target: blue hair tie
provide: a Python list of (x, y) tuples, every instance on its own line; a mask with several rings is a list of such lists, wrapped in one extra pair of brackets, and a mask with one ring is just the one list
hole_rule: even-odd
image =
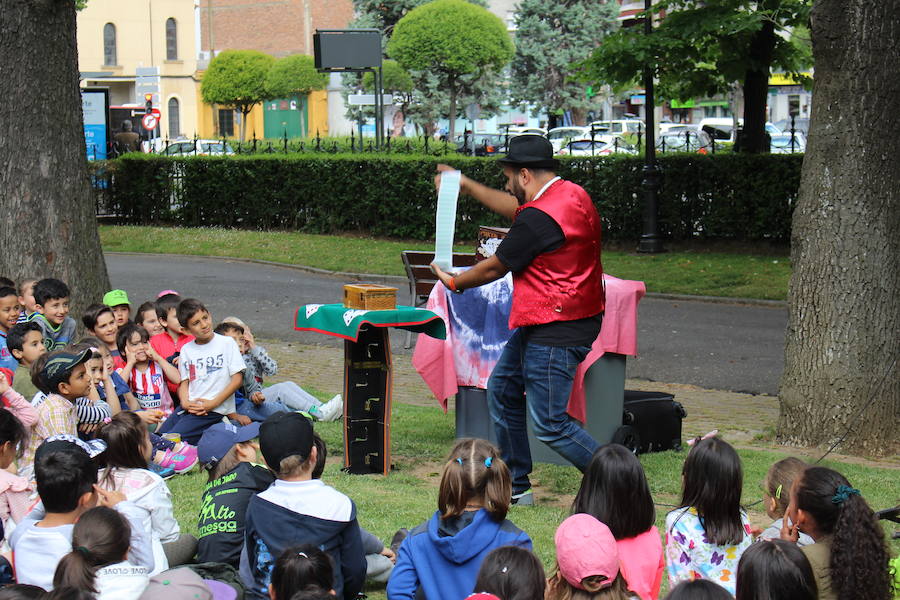
[(832, 503), (840, 505), (845, 501), (852, 495), (861, 495), (859, 490), (845, 485), (839, 485), (836, 490), (835, 495), (831, 498)]
[(491, 468), (493, 459), (491, 458), (493, 457), (487, 457), (484, 461), (485, 467), (487, 468)]
[(457, 463), (461, 466), (463, 465), (463, 459), (460, 457), (458, 457), (455, 459)]

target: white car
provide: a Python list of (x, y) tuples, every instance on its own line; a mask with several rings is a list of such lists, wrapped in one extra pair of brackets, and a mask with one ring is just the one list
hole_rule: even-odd
[(172, 156), (214, 156), (231, 155), (235, 154), (231, 146), (221, 140), (197, 139), (199, 140), (189, 140), (177, 141), (169, 144), (160, 154)]
[(548, 130), (538, 127), (508, 127), (508, 133), (510, 137), (526, 134), (534, 134), (544, 136), (546, 136)]
[(595, 121), (589, 124), (591, 127), (600, 128), (605, 128), (611, 135), (621, 136), (627, 134), (632, 134), (643, 133), (645, 129), (645, 123), (638, 119), (620, 119), (618, 120), (609, 120)]
[(801, 132), (797, 131), (794, 136), (793, 143), (792, 142), (790, 132), (773, 135), (771, 135), (771, 142), (770, 153), (775, 154), (782, 154), (801, 153), (805, 152), (806, 144), (806, 138)]
[(636, 148), (626, 141), (616, 135), (604, 134), (602, 135), (595, 135), (593, 139), (587, 138), (573, 140), (560, 150), (559, 154), (565, 156), (603, 156), (616, 153), (633, 154), (637, 154)]
[(550, 141), (555, 153), (558, 153), (563, 146), (571, 139), (580, 139), (590, 137), (590, 131), (589, 127), (571, 126), (552, 128), (547, 132), (546, 137)]

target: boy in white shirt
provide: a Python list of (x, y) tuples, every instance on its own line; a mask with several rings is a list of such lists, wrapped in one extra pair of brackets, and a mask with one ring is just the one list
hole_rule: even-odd
[(242, 384), (245, 365), (238, 346), (233, 339), (214, 333), (210, 313), (200, 301), (188, 298), (179, 303), (176, 313), (179, 322), (195, 339), (182, 347), (178, 365), (181, 377), (178, 394), (182, 400), (181, 409), (172, 414), (161, 426), (159, 433), (179, 433), (185, 442), (196, 445), (205, 430), (225, 417), (232, 419), (243, 425), (250, 425), (250, 419), (236, 412), (234, 393)]
[(131, 563), (153, 569), (154, 561), (150, 538), (142, 524), (143, 510), (125, 499), (124, 494), (102, 490), (97, 487), (97, 469), (91, 458), (106, 448), (102, 441), (83, 442), (75, 436), (63, 434), (49, 438), (37, 449), (35, 456), (35, 475), (41, 503), (16, 527), (9, 539), (18, 583), (36, 585), (49, 591), (53, 587), (52, 583), (57, 564), (62, 557), (72, 551), (72, 530), (80, 515), (97, 504), (114, 508), (127, 518), (131, 527), (131, 541), (129, 559)]

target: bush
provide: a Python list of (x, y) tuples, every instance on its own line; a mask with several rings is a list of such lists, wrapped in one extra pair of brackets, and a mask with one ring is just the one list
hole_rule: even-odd
[[(496, 160), (457, 156), (438, 158), (431, 156), (313, 154), (296, 156), (286, 155), (181, 158), (129, 155), (114, 162), (106, 207), (125, 224), (167, 223), (188, 226), (215, 226), (260, 229), (291, 229), (317, 233), (360, 232), (375, 236), (421, 239), (433, 238), (436, 200), (432, 177), (437, 163), (446, 161), (484, 184), (502, 188), (506, 181)], [(685, 240), (701, 238), (746, 241), (764, 240), (785, 243), (790, 239), (791, 214), (798, 192), (802, 155), (707, 155), (685, 154), (659, 157), (664, 182), (659, 197), (661, 234), (671, 240)], [(592, 197), (603, 219), (605, 240), (636, 240), (641, 234), (643, 201), (642, 178), (643, 161), (638, 157), (615, 156), (599, 158), (564, 158), (559, 175), (582, 185)], [(505, 225), (505, 221), (468, 197), (459, 198), (457, 239), (475, 239), (479, 225)]]

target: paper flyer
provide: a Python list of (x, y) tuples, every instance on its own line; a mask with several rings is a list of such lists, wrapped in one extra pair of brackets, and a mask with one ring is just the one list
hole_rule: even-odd
[(460, 188), (460, 171), (446, 171), (441, 174), (441, 182), (439, 187), (436, 216), (435, 251), (434, 262), (445, 271), (450, 271), (453, 266), (452, 261), (457, 205)]

